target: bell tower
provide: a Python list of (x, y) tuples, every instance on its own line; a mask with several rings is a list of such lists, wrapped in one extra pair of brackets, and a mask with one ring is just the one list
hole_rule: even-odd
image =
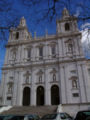
[(78, 30), (77, 22), (77, 18), (74, 16), (70, 16), (69, 12), (65, 7), (64, 10), (62, 12), (62, 16), (60, 20), (57, 20), (57, 34), (67, 34), (73, 32), (77, 32)]
[[(78, 30), (77, 19), (75, 16), (71, 16), (69, 12), (65, 7), (63, 11), (62, 10), (62, 15), (61, 19), (57, 20), (57, 36), (58, 36), (60, 40), (59, 42), (61, 43), (58, 44), (62, 45), (60, 47), (60, 51), (63, 51), (59, 54), (61, 54), (61, 57), (70, 57), (68, 58), (73, 57), (71, 58), (76, 57), (81, 57), (79, 58), (83, 57), (83, 53), (81, 39), (81, 32)], [(62, 41), (62, 43), (60, 42)]]
[(25, 40), (32, 39), (31, 35), (28, 30), (26, 23), (26, 21), (24, 17), (22, 17), (18, 26), (16, 27), (18, 28), (11, 28), (10, 30), (10, 34), (9, 41), (14, 41), (12, 40), (16, 41), (20, 40), (18, 41), (22, 40)]

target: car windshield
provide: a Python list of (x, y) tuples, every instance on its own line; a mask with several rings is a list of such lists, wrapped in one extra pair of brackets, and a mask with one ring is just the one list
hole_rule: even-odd
[(0, 116), (0, 120), (3, 120), (5, 116)]
[(88, 112), (83, 112), (83, 114), (86, 114), (84, 115), (90, 116), (90, 110), (89, 112), (87, 111)]
[(34, 120), (32, 119), (36, 120), (40, 119), (38, 115), (26, 115), (27, 119), (30, 120)]
[(81, 111), (77, 113), (76, 119), (79, 120), (84, 120), (89, 117), (90, 117), (90, 111)]
[(63, 120), (69, 118), (73, 118), (71, 116), (66, 113), (60, 113), (60, 118)]
[(58, 114), (49, 114), (44, 116), (40, 119), (55, 119), (57, 115)]
[(5, 116), (3, 120), (24, 120), (24, 116), (18, 116), (8, 115), (10, 116)]

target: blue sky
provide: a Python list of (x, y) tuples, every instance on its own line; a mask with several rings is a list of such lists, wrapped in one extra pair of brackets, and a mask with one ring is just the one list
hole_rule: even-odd
[[(0, 9), (4, 5), (6, 10), (8, 8), (7, 4), (6, 7), (1, 1), (7, 1), (7, 3), (9, 3), (11, 10), (12, 11), (8, 11), (0, 12), (0, 26), (4, 26), (10, 23), (16, 19), (17, 17), (16, 24), (14, 25), (18, 25), (21, 17), (24, 16), (27, 22), (27, 25), (29, 30), (33, 37), (35, 31), (36, 32), (38, 37), (39, 36), (45, 35), (46, 28), (48, 30), (48, 34), (55, 34), (56, 32), (56, 19), (60, 18), (61, 17), (61, 13), (64, 7), (67, 7), (70, 12), (70, 14), (81, 17), (85, 16), (86, 17), (90, 16), (90, 7), (89, 9), (90, 4), (90, 0), (78, 0), (72, 1), (74, 0), (69, 0), (72, 3), (70, 4), (67, 2), (68, 0), (59, 0), (64, 2), (62, 3), (66, 3), (64, 4), (59, 4), (59, 2), (57, 2), (55, 7), (57, 12), (57, 15), (54, 15), (52, 21), (49, 20), (50, 16), (51, 14), (52, 16), (53, 11), (50, 11), (50, 15), (46, 17), (40, 21), (38, 23), (39, 18), (42, 18), (42, 14), (43, 16), (45, 12), (43, 11), (46, 10), (48, 7), (48, 0), (40, 0), (42, 1), (38, 4), (30, 6), (26, 6), (23, 4), (22, 3), (23, 0), (1, 0), (0, 2)], [(4, 61), (5, 51), (4, 45), (3, 38), (0, 38), (1, 39), (0, 42), (0, 80), (1, 78), (1, 68), (3, 64)], [(89, 18), (88, 20), (84, 20), (82, 23), (82, 21), (78, 21), (78, 25), (80, 30), (81, 30), (81, 25), (90, 22)], [(49, 0), (50, 4), (49, 3), (49, 7), (52, 7), (53, 3), (53, 0)], [(29, 5), (29, 1), (31, 0), (24, 0), (25, 4)], [(8, 31), (6, 31), (6, 34), (8, 40)], [(32, 0), (35, 1), (39, 1), (37, 0)], [(6, 41), (5, 42), (6, 44)]]

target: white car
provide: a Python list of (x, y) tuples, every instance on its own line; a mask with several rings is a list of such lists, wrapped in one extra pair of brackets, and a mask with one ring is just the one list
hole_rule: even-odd
[(73, 119), (69, 114), (62, 112), (63, 113), (58, 113), (48, 114), (42, 117), (41, 120), (73, 120)]

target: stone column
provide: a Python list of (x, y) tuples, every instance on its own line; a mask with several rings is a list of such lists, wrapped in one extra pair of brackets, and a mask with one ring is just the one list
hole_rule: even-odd
[(24, 78), (24, 71), (22, 71), (24, 70), (20, 71), (19, 75), (20, 87), (19, 89), (20, 91), (19, 90), (20, 94), (18, 94), (20, 99), (19, 98), (19, 103), (22, 107), (23, 99), (23, 88), (24, 90), (23, 84), (24, 80), (23, 82)]
[(89, 89), (90, 89), (89, 87), (90, 83), (89, 84), (90, 81), (88, 79), (88, 72), (86, 66), (85, 62), (84, 64), (83, 62), (82, 67), (83, 78), (84, 82), (83, 80), (84, 84), (85, 92), (86, 99), (86, 102), (90, 102), (90, 93)]
[(16, 101), (16, 105), (20, 105), (21, 107), (22, 104), (22, 99), (23, 101), (22, 97), (23, 99), (23, 93), (22, 86), (23, 76), (22, 78), (23, 74), (21, 77), (21, 72), (18, 71), (18, 79), (17, 83), (18, 81), (17, 86), (17, 92)]
[(80, 66), (79, 62), (77, 66), (78, 70), (78, 76), (79, 80), (78, 78), (79, 87), (79, 91), (80, 99), (80, 103), (86, 102), (85, 90), (83, 80), (84, 80), (82, 70), (81, 64)]
[(48, 80), (49, 78), (49, 72), (47, 68), (45, 68), (44, 75), (45, 87), (45, 105), (51, 105), (51, 100), (50, 89), (50, 85)]
[(17, 74), (15, 70), (13, 71), (14, 73), (14, 77), (13, 86), (12, 99), (12, 104), (13, 106), (16, 105), (16, 101), (17, 89)]
[(60, 58), (62, 58), (64, 53), (63, 52), (63, 40), (62, 39), (58, 39), (58, 53)]
[(7, 48), (6, 53), (5, 60), (5, 64), (9, 64), (9, 49), (11, 48)]
[(35, 59), (35, 51), (34, 53), (35, 47), (31, 47), (31, 60), (34, 61)]
[(22, 62), (21, 55), (22, 49), (21, 51), (22, 47), (23, 46), (19, 46), (17, 50), (17, 59), (16, 57), (17, 61), (17, 62), (21, 63)]
[(31, 79), (32, 82), (31, 83), (31, 106), (36, 105), (36, 87), (35, 83), (36, 75), (34, 70), (32, 70), (31, 74), (32, 72)]
[(61, 77), (61, 89), (60, 87), (61, 91), (61, 96), (60, 94), (61, 98), (62, 104), (66, 104), (67, 102), (67, 95), (66, 82), (65, 74), (65, 70), (64, 66), (60, 66), (60, 73), (59, 73)]
[(45, 59), (48, 59), (48, 54), (49, 56), (48, 49), (48, 45), (45, 45)]
[(26, 58), (26, 49), (23, 44), (21, 47), (21, 61), (24, 62)]
[(1, 85), (2, 89), (2, 98), (3, 102), (2, 100), (2, 105), (6, 105), (6, 100), (7, 88), (7, 82), (6, 81), (7, 75), (8, 74), (3, 72), (2, 75), (2, 87)]

